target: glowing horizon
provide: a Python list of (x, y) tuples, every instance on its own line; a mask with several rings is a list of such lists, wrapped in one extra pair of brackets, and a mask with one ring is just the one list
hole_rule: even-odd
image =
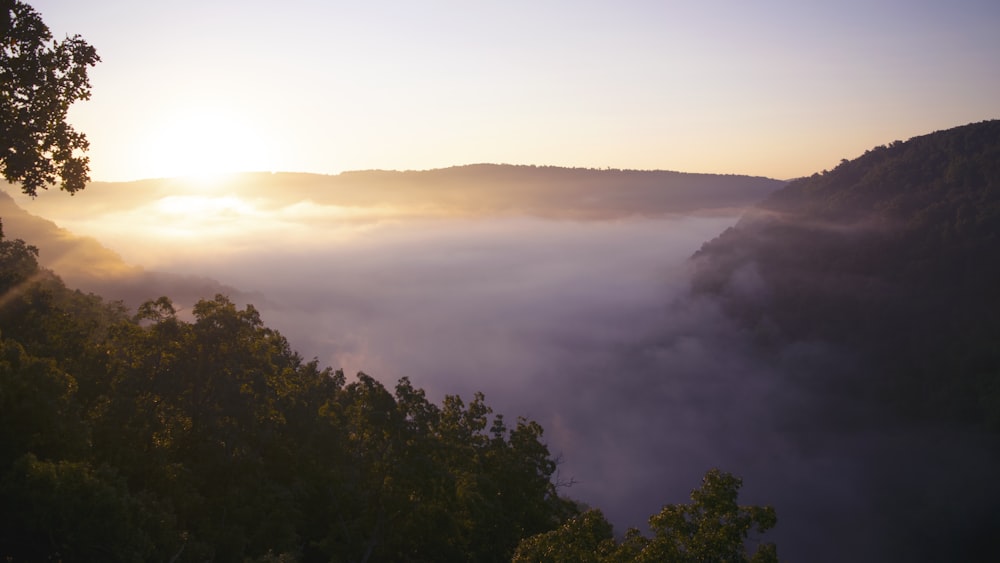
[(71, 122), (90, 137), (91, 177), (101, 182), (259, 171), (330, 173), (366, 169), (423, 170), (482, 162), (511, 164), (741, 174), (787, 179), (829, 168), (876, 145), (1000, 116), (1000, 75), (992, 71), (1000, 54), (1000, 4), (967, 0), (947, 4), (850, 1), (826, 7), (779, 0), (767, 4), (672, 2), (508, 3), (492, 6), (439, 1), (419, 4), (319, 5), (301, 0), (282, 4), (183, 1), (163, 4), (39, 0), (32, 2), (57, 37), (78, 33), (96, 47), (103, 61), (92, 71), (93, 98), (71, 108)]

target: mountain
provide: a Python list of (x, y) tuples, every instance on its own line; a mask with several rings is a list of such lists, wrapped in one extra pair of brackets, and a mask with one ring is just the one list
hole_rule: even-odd
[(993, 312), (1000, 310), (1000, 245), (1000, 121), (990, 121), (943, 131), (876, 148), (853, 160), (845, 160), (834, 170), (795, 181), (768, 198), (735, 226), (704, 246), (696, 255), (696, 291), (717, 295), (732, 314), (773, 342), (827, 340), (859, 352), (880, 374), (883, 399), (894, 401), (917, 416), (945, 416), (1000, 429), (1000, 325), (1000, 319)]
[(804, 451), (839, 447), (866, 484), (865, 492), (893, 560), (977, 560), (990, 551), (991, 539), (1000, 523), (1000, 490), (991, 480), (1000, 467), (1000, 257), (1000, 121), (985, 121), (879, 146), (826, 172), (793, 181), (747, 213), (736, 225), (705, 245), (694, 255), (693, 294), (715, 303), (752, 338), (759, 353), (779, 366), (811, 354), (812, 365), (774, 371), (784, 388), (797, 390), (798, 412), (788, 418), (787, 432), (798, 437)]
[(429, 203), (473, 212), (516, 213), (558, 218), (595, 219), (632, 215), (684, 214), (714, 209), (740, 208), (758, 201), (785, 183), (767, 178), (732, 175), (698, 174), (656, 170), (652, 171), (572, 168), (478, 164), (418, 172), (372, 171), (352, 172), (339, 175), (338, 197), (350, 193), (356, 201), (382, 201), (386, 198), (403, 198), (419, 205)]
[(559, 219), (610, 219), (628, 216), (729, 212), (758, 202), (786, 182), (760, 177), (686, 173), (667, 171), (605, 170), (489, 164), (480, 164), (421, 171), (397, 171), (375, 170), (346, 172), (336, 175), (293, 173), (255, 173), (235, 174), (208, 185), (184, 179), (159, 179), (130, 182), (95, 182), (72, 198), (43, 196), (32, 200), (18, 194), (18, 201), (44, 217), (81, 216), (95, 217), (139, 207), (167, 197), (233, 194), (272, 210), (307, 201), (317, 205), (375, 209), (405, 209), (409, 214), (480, 215), (514, 214)]

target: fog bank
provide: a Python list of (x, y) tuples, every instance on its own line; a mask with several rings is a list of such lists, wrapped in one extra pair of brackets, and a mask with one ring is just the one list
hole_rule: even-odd
[[(446, 394), (485, 393), (488, 404), (507, 417), (525, 416), (541, 423), (551, 450), (560, 460), (561, 493), (604, 510), (620, 533), (628, 526), (645, 527), (646, 518), (667, 503), (684, 502), (707, 469), (715, 466), (745, 478), (741, 502), (775, 505), (780, 525), (766, 537), (777, 542), (783, 559), (817, 561), (896, 559), (907, 550), (918, 559), (936, 535), (918, 532), (924, 520), (899, 515), (949, 509), (944, 491), (921, 489), (924, 478), (960, 485), (986, 479), (992, 460), (974, 436), (870, 424), (875, 414), (859, 409), (848, 393), (838, 397), (817, 392), (818, 382), (859, 367), (851, 355), (822, 342), (802, 342), (765, 354), (753, 346), (754, 336), (722, 315), (716, 302), (688, 294), (692, 253), (739, 219), (731, 200), (682, 215), (650, 204), (647, 213), (566, 214), (517, 211), (518, 205), (497, 204), (485, 212), (402, 207), (373, 201), (360, 206), (294, 193), (268, 199), (266, 193), (215, 192), (134, 196), (130, 205), (85, 203), (93, 217), (65, 205), (54, 219), (74, 232), (92, 236), (133, 266), (169, 273), (180, 287), (238, 291), (235, 301), (255, 304), (267, 325), (280, 330), (303, 356), (352, 374), (362, 370), (390, 386), (405, 375), (437, 402)], [(128, 286), (156, 297), (170, 286), (150, 283)], [(737, 280), (740, 291), (753, 292), (756, 284), (752, 269)], [(113, 299), (121, 287), (111, 275), (101, 291)], [(951, 459), (973, 459), (981, 454), (984, 463), (952, 468)], [(965, 503), (970, 515), (990, 509)], [(188, 313), (191, 302), (178, 302)]]

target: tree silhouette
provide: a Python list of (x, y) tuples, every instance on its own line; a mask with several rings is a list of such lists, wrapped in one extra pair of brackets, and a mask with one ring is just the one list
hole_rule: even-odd
[(77, 35), (56, 42), (37, 11), (20, 0), (0, 0), (0, 128), (0, 171), (9, 182), (21, 184), (23, 192), (34, 197), (39, 188), (45, 189), (59, 178), (61, 189), (73, 193), (84, 188), (89, 179), (89, 159), (81, 153), (89, 148), (86, 136), (67, 124), (67, 112), (73, 102), (90, 98), (90, 86), (87, 70), (100, 60), (94, 48)]

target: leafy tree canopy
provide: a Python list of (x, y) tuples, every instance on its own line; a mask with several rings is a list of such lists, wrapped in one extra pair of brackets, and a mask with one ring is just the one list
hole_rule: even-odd
[(82, 154), (89, 147), (86, 137), (67, 123), (67, 112), (72, 102), (89, 99), (90, 93), (88, 69), (100, 60), (94, 48), (77, 35), (56, 42), (37, 11), (20, 0), (0, 0), (0, 171), (9, 182), (21, 184), (23, 192), (33, 196), (59, 179), (60, 188), (72, 193), (84, 188), (89, 179), (89, 159)]
[(667, 505), (649, 520), (652, 537), (643, 536), (636, 528), (629, 529), (620, 543), (614, 539), (611, 526), (599, 510), (590, 510), (565, 522), (560, 528), (522, 540), (513, 558), (514, 563), (663, 563), (743, 562), (762, 563), (777, 562), (776, 546), (771, 543), (759, 543), (756, 536), (774, 527), (777, 521), (775, 510), (771, 507), (737, 505), (737, 499), (742, 480), (730, 474), (712, 468), (703, 478), (701, 487), (691, 492), (691, 504)]

